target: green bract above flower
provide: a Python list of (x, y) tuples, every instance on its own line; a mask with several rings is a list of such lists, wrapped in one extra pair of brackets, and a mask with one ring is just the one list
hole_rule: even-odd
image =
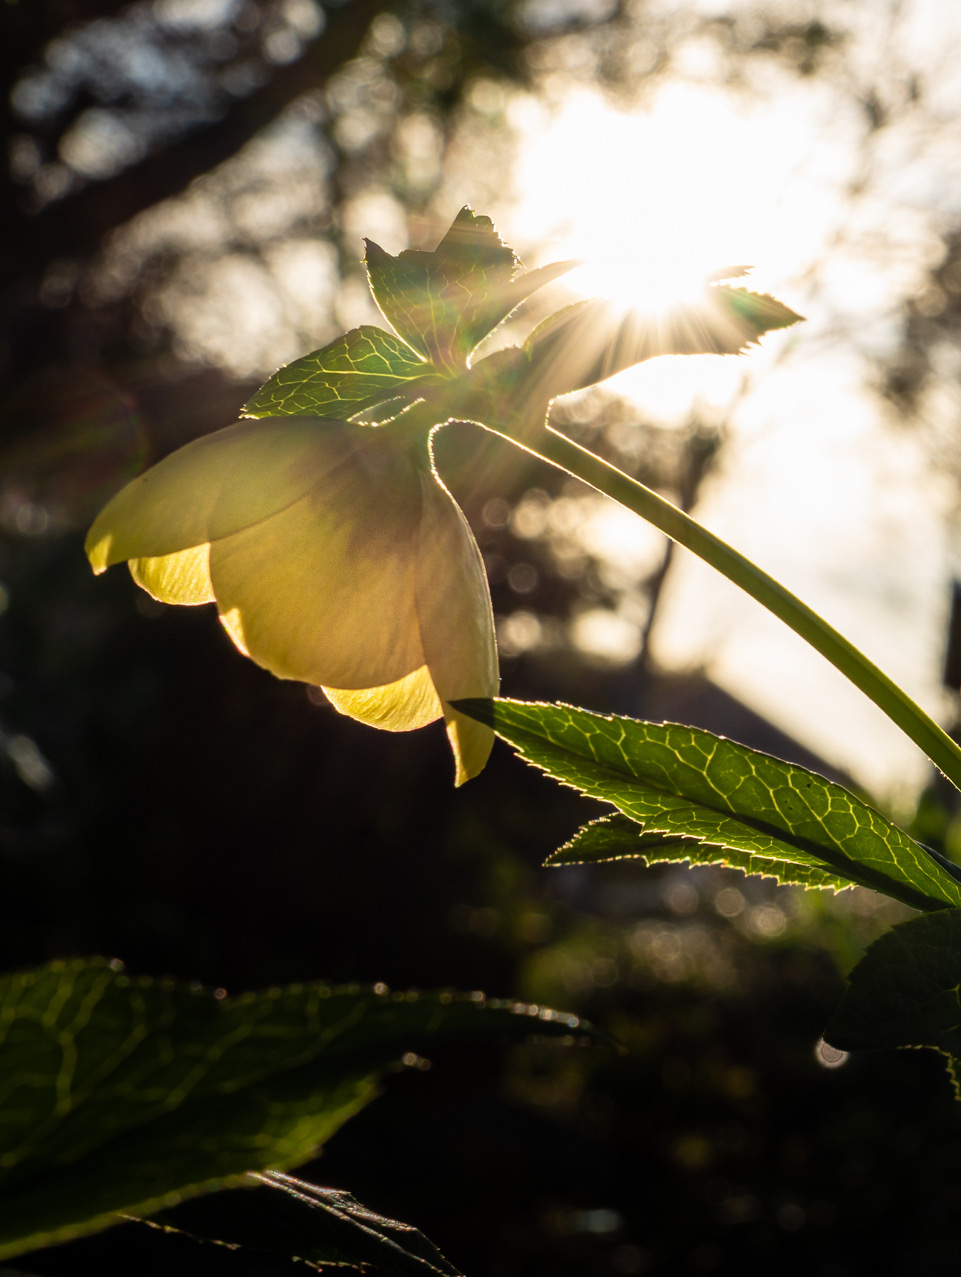
[(464, 206), (435, 250), (404, 250), (395, 257), (370, 240), (366, 241), (366, 263), (371, 291), (383, 315), (406, 344), (439, 371), (458, 373), (466, 370), (471, 352), (522, 303), (540, 288), (578, 265), (568, 260), (525, 272), (512, 249), (502, 242), (490, 219)]
[(480, 772), (489, 756), (494, 733), (453, 710), (450, 700), (496, 695), (498, 676), (492, 613), (483, 563), (465, 518), (433, 470), (426, 434), (320, 418), (288, 417), (243, 421), (188, 444), (126, 486), (100, 514), (87, 536), (86, 549), (95, 573), (126, 559), (135, 580), (155, 598), (171, 604), (216, 603), (222, 623), (238, 648), (275, 675), (319, 685), (338, 711), (377, 727), (402, 732), (444, 717), (455, 757), (457, 785)]

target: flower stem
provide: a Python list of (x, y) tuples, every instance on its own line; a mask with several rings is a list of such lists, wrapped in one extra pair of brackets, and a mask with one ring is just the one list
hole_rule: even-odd
[(525, 438), (520, 445), (611, 498), (643, 518), (716, 569), (779, 618), (817, 650), (897, 724), (957, 788), (961, 790), (961, 748), (910, 697), (835, 629), (772, 577), (669, 502), (566, 437), (549, 428), (535, 438)]

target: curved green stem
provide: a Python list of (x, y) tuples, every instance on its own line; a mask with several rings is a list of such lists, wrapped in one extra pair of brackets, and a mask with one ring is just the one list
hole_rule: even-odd
[(643, 518), (716, 569), (779, 618), (818, 651), (896, 723), (957, 788), (961, 789), (961, 748), (909, 696), (828, 623), (768, 574), (669, 502), (566, 437), (549, 428), (534, 438), (514, 439), (522, 447), (598, 490)]

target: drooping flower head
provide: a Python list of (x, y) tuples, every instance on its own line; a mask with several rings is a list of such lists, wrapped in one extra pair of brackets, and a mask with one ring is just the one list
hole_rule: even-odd
[(215, 603), (226, 630), (240, 650), (277, 676), (319, 685), (339, 711), (393, 732), (414, 729), (444, 716), (456, 760), (458, 785), (483, 769), (494, 735), (450, 707), (451, 699), (496, 695), (498, 679), (492, 612), (482, 560), (466, 520), (432, 468), (425, 436), (322, 418), (286, 417), (244, 421), (190, 443), (126, 486), (101, 513), (87, 537), (87, 551), (95, 572), (126, 559), (137, 583), (162, 602), (185, 604)]
[(794, 322), (797, 316), (769, 298), (722, 286), (709, 295), (703, 313), (679, 315), (668, 327), (612, 316), (603, 304), (585, 301), (566, 308), (538, 327), (523, 346), (491, 355), (472, 367), (475, 348), (527, 297), (577, 264), (564, 261), (526, 273), (488, 220), (464, 208), (435, 250), (389, 254), (368, 241), (367, 266), (371, 291), (393, 332), (367, 324), (281, 369), (247, 403), (242, 421), (187, 445), (125, 487), (100, 514), (87, 538), (87, 551), (95, 572), (126, 559), (137, 582), (161, 601), (184, 604), (214, 603), (236, 647), (276, 675), (319, 685), (339, 711), (384, 730), (409, 730), (443, 717), (455, 756), (458, 785), (483, 769), (493, 741), (491, 729), (459, 713), (453, 702), (494, 696), (499, 679), (490, 599), (480, 554), (466, 521), (434, 470), (428, 437), (436, 424), (463, 415), (519, 441), (544, 427), (552, 398), (658, 354), (740, 350), (762, 332)]
[[(444, 716), (455, 759), (458, 785), (483, 769), (494, 738), (490, 729), (458, 713), (451, 700), (496, 695), (498, 674), (492, 612), (481, 556), (464, 517), (432, 467), (428, 431), (448, 414), (408, 406), (467, 371), (470, 352), (520, 301), (567, 266), (550, 267), (518, 277), (519, 263), (488, 221), (464, 208), (435, 252), (406, 251), (394, 257), (368, 242), (368, 270), (373, 294), (396, 334), (368, 324), (280, 370), (245, 406), (245, 420), (187, 445), (129, 484), (104, 508), (87, 537), (87, 552), (96, 573), (125, 559), (136, 581), (156, 599), (179, 604), (216, 603), (222, 623), (239, 650), (276, 675), (319, 685), (338, 711), (393, 732), (417, 728)], [(384, 425), (350, 420), (376, 410)]]

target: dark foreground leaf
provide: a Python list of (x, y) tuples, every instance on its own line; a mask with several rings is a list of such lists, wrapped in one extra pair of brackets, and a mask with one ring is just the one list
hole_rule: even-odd
[(943, 1052), (952, 1062), (957, 1087), (957, 1062), (961, 1060), (961, 911), (952, 909), (913, 919), (898, 926), (874, 942), (849, 977), (849, 988), (824, 1032), (831, 1044), (844, 1050), (927, 1046)]
[(198, 1241), (291, 1256), (312, 1266), (362, 1269), (369, 1265), (384, 1274), (460, 1277), (459, 1272), (417, 1228), (372, 1212), (342, 1190), (321, 1187), (276, 1171), (247, 1176), (252, 1187), (194, 1199), (144, 1222), (167, 1231), (183, 1233)]
[[(647, 835), (686, 839), (681, 858), (712, 864), (722, 863), (773, 876), (782, 882), (835, 887), (856, 883), (882, 891), (914, 907), (927, 910), (961, 906), (961, 883), (925, 850), (864, 801), (816, 773), (695, 728), (598, 715), (572, 707), (501, 700), (457, 701), (457, 708), (490, 725), (526, 759), (563, 783), (615, 806)], [(579, 847), (561, 849), (554, 864), (589, 858), (609, 859), (613, 837), (624, 847), (623, 826), (586, 834)]]
[(442, 1040), (568, 1034), (580, 1028), (576, 1018), (511, 1004), (486, 1002), (481, 995), (390, 993), (385, 989), (303, 985), (230, 999), (202, 989), (149, 978), (130, 978), (102, 960), (59, 963), (0, 979), (0, 1259), (117, 1223), (117, 1214), (148, 1215), (187, 1196), (238, 1182), (245, 1172), (293, 1167), (307, 1160), (339, 1126), (374, 1096), (379, 1075), (406, 1053)]

